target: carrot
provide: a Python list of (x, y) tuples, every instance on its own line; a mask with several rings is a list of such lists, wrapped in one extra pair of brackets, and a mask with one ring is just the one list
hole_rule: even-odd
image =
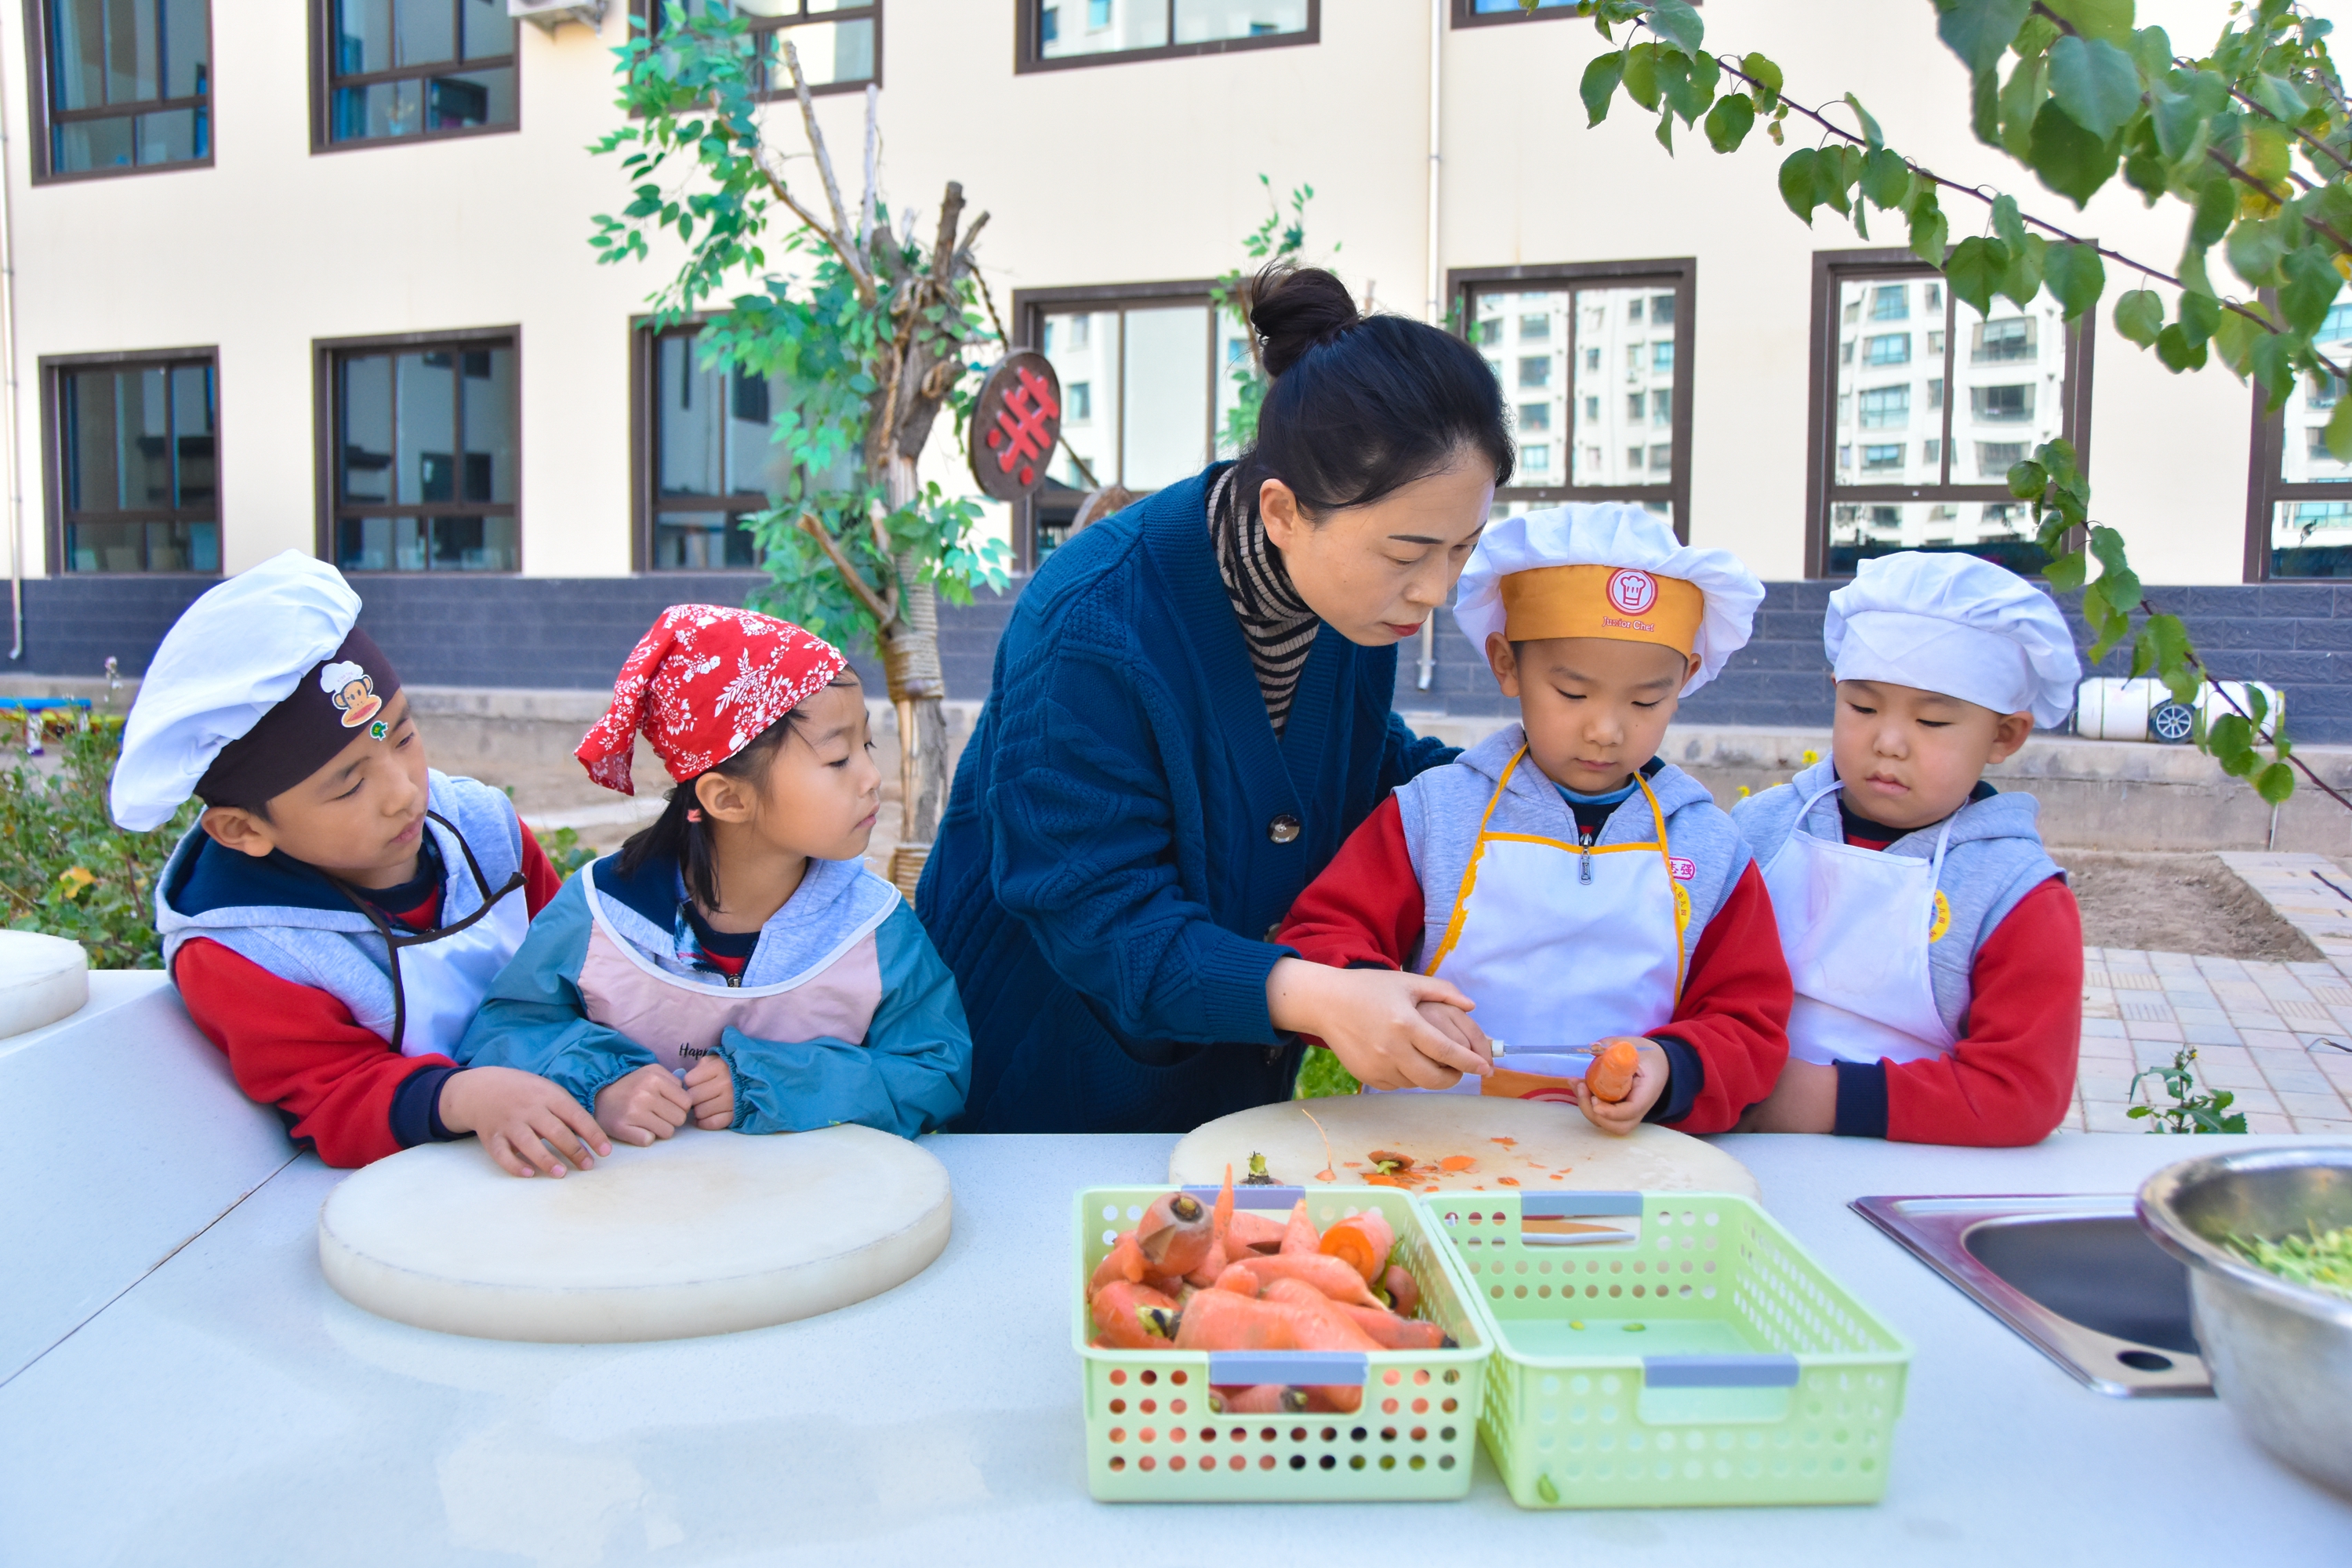
[(1213, 1233), (1216, 1240), (1222, 1242), (1227, 1235), (1234, 1212), (1234, 1184), (1231, 1163), (1227, 1163), (1224, 1168), (1222, 1189), (1213, 1209)]
[(1187, 1282), (1203, 1289), (1213, 1287), (1216, 1279), (1227, 1266), (1227, 1255), (1224, 1242), (1213, 1242), (1208, 1254), (1200, 1266), (1185, 1276)]
[(1393, 1350), (1428, 1350), (1449, 1348), (1444, 1327), (1434, 1322), (1401, 1317), (1388, 1310), (1367, 1308), (1350, 1303), (1332, 1303), (1333, 1310), (1344, 1313), (1383, 1348)]
[(1318, 1249), (1321, 1238), (1309, 1219), (1306, 1204), (1303, 1198), (1296, 1203), (1288, 1217), (1279, 1249), (1283, 1255), (1315, 1255)]
[(1114, 1280), (1096, 1293), (1091, 1303), (1091, 1316), (1102, 1342), (1126, 1349), (1170, 1349), (1170, 1339), (1146, 1313), (1154, 1311), (1165, 1313), (1172, 1321), (1178, 1304), (1171, 1298), (1154, 1289), (1123, 1280)]
[(1287, 1226), (1259, 1211), (1236, 1211), (1224, 1235), (1229, 1257), (1238, 1257), (1245, 1250), (1277, 1251)]
[(1130, 1230), (1118, 1236), (1113, 1247), (1093, 1273), (1088, 1287), (1090, 1294), (1115, 1280), (1139, 1282), (1147, 1271), (1146, 1261), (1136, 1242), (1134, 1232)]
[(1305, 1388), (1299, 1391), (1307, 1397), (1303, 1411), (1318, 1413), (1353, 1414), (1361, 1407), (1363, 1390), (1358, 1386), (1328, 1385)]
[(1639, 1064), (1638, 1043), (1629, 1038), (1612, 1037), (1603, 1043), (1585, 1074), (1584, 1081), (1595, 1099), (1611, 1102), (1622, 1101), (1631, 1093)]
[(1247, 1267), (1258, 1279), (1263, 1289), (1277, 1279), (1293, 1279), (1305, 1283), (1333, 1300), (1350, 1301), (1368, 1306), (1380, 1306), (1357, 1271), (1339, 1258), (1317, 1255), (1281, 1254), (1269, 1258), (1249, 1259)]
[(1308, 1397), (1303, 1391), (1275, 1384), (1212, 1387), (1212, 1410), (1219, 1414), (1293, 1414), (1308, 1408)]
[(1411, 1317), (1420, 1306), (1420, 1289), (1412, 1274), (1402, 1265), (1391, 1265), (1384, 1273), (1381, 1283), (1395, 1311), (1402, 1316)]
[(1299, 1315), (1292, 1309), (1253, 1300), (1230, 1291), (1213, 1289), (1198, 1293), (1186, 1307), (1175, 1335), (1176, 1348), (1189, 1350), (1300, 1350), (1296, 1331)]
[(1314, 1339), (1329, 1342), (1307, 1343), (1308, 1332), (1301, 1331), (1302, 1349), (1357, 1350), (1372, 1351), (1385, 1347), (1341, 1307), (1313, 1288), (1297, 1279), (1280, 1279), (1265, 1286), (1265, 1300), (1292, 1307), (1317, 1320), (1322, 1326), (1311, 1331)]
[(1254, 1299), (1260, 1295), (1260, 1281), (1247, 1263), (1236, 1262), (1227, 1266), (1219, 1275), (1213, 1289), (1233, 1292)]
[(1162, 1194), (1148, 1207), (1135, 1229), (1136, 1242), (1151, 1270), (1180, 1278), (1199, 1267), (1216, 1241), (1211, 1210), (1197, 1198), (1180, 1191)]
[(1446, 1157), (1439, 1162), (1440, 1168), (1447, 1172), (1459, 1173), (1474, 1170), (1475, 1164), (1475, 1158), (1465, 1155), (1454, 1155)]
[(1369, 1283), (1376, 1279), (1394, 1245), (1394, 1233), (1383, 1215), (1376, 1209), (1367, 1209), (1334, 1224), (1323, 1236), (1320, 1249), (1325, 1255), (1339, 1257), (1352, 1268)]

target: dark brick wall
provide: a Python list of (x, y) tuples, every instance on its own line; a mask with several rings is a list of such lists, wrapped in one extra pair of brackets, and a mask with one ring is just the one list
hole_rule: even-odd
[[(760, 579), (748, 574), (679, 574), (586, 579), (391, 576), (362, 580), (366, 626), (408, 680), (422, 685), (574, 689), (606, 688), (628, 650), (666, 605), (692, 600), (740, 604)], [(2313, 584), (2150, 589), (2154, 605), (2182, 616), (2209, 667), (2222, 679), (2268, 680), (2285, 690), (2290, 733), (2306, 742), (2352, 742), (2352, 587)], [(95, 677), (111, 654), (126, 674), (142, 672), (168, 626), (209, 579), (67, 577), (27, 581), (26, 673)], [(1827, 723), (1832, 690), (1821, 649), (1821, 617), (1834, 583), (1769, 584), (1753, 639), (1714, 681), (1683, 705), (1690, 722), (1813, 727)], [(1502, 714), (1512, 708), (1445, 612), (1441, 612), (1432, 689), (1414, 689), (1417, 642), (1400, 647), (1398, 707), (1461, 714)], [(951, 695), (979, 699), (988, 689), (994, 649), (1020, 587), (1003, 595), (982, 592), (970, 606), (941, 605), (942, 656)], [(879, 690), (879, 670), (868, 649), (852, 652), (866, 680)], [(2128, 648), (2111, 654), (2099, 673), (2128, 675)], [(2070, 597), (2066, 602), (2079, 647), (2088, 640)]]

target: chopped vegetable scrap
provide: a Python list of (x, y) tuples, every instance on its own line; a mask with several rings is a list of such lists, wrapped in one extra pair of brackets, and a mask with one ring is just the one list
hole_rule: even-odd
[(1445, 1157), (1438, 1162), (1439, 1167), (1445, 1171), (1454, 1173), (1468, 1172), (1475, 1168), (1476, 1162), (1473, 1157), (1459, 1154)]
[(1501, 1184), (1516, 1187), (1521, 1184), (1517, 1179), (1507, 1175), (1496, 1177), (1497, 1182)]
[[(1408, 1266), (1391, 1258), (1398, 1247), (1386, 1215), (1370, 1208), (1316, 1230), (1302, 1199), (1280, 1225), (1261, 1213), (1234, 1209), (1231, 1167), (1213, 1206), (1179, 1191), (1156, 1198), (1134, 1229), (1119, 1234), (1088, 1283), (1087, 1299), (1096, 1348), (1205, 1350), (1387, 1351), (1454, 1348), (1441, 1324), (1418, 1318), (1422, 1292)], [(1355, 1412), (1362, 1404), (1360, 1387), (1259, 1385), (1213, 1388), (1212, 1406), (1222, 1413)]]
[(2313, 1226), (2306, 1236), (2286, 1236), (2276, 1240), (2236, 1236), (2226, 1238), (2229, 1247), (2247, 1260), (2296, 1285), (2352, 1299), (2352, 1226), (2322, 1232)]
[(1279, 1182), (1270, 1173), (1265, 1156), (1261, 1153), (1253, 1152), (1248, 1158), (1247, 1173), (1243, 1181), (1243, 1185), (1279, 1185)]

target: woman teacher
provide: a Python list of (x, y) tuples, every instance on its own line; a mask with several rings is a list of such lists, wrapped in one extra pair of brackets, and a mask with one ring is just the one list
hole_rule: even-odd
[(996, 1132), (1175, 1131), (1289, 1095), (1306, 1035), (1320, 1038), (1359, 1079), (1378, 1088), (1444, 1087), (1489, 1067), (1477, 1047), (1422, 1016), (1423, 1002), (1467, 1003), (1450, 984), (1424, 976), (1318, 966), (1266, 940), (1298, 893), (1392, 788), (1455, 752), (1410, 731), (1391, 710), (1396, 650), (1451, 593), (1514, 460), (1496, 376), (1469, 345), (1439, 329), (1389, 315), (1360, 316), (1345, 286), (1326, 270), (1273, 268), (1255, 280), (1248, 314), (1270, 382), (1252, 448), (1082, 531), (1049, 558), (1023, 594), (997, 652), (989, 701), (964, 753), (917, 900), (925, 926), (958, 980), (977, 1050), (962, 1131)]

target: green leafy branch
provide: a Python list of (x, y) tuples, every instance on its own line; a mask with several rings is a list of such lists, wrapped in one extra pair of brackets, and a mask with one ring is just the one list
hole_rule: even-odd
[(2127, 1092), (2137, 1096), (2142, 1079), (2156, 1078), (2173, 1102), (2168, 1106), (2156, 1106), (2152, 1092), (2147, 1102), (2129, 1106), (2126, 1113), (2129, 1119), (2147, 1121), (2147, 1131), (2159, 1133), (2245, 1133), (2248, 1126), (2245, 1113), (2230, 1111), (2236, 1097), (2228, 1089), (2197, 1092), (2193, 1067), (2198, 1056), (2193, 1047), (2181, 1047), (2168, 1067), (2153, 1067), (2136, 1072)]
[[(1237, 454), (1252, 443), (1268, 383), (1257, 358), (1255, 335), (1248, 321), (1247, 275), (1239, 268), (1227, 271), (1212, 285), (1211, 295), (1215, 309), (1230, 313), (1251, 345), (1251, 353), (1230, 366), (1227, 373), (1235, 386), (1235, 400), (1218, 436), (1219, 452)], [(1299, 260), (1305, 255), (1307, 206), (1315, 195), (1312, 184), (1302, 184), (1290, 191), (1287, 216), (1272, 188), (1270, 177), (1262, 173), (1258, 175), (1268, 202), (1268, 215), (1243, 240), (1244, 252), (1253, 263), (1252, 273), (1273, 260)], [(1335, 242), (1330, 250), (1335, 258), (1341, 247)]]

